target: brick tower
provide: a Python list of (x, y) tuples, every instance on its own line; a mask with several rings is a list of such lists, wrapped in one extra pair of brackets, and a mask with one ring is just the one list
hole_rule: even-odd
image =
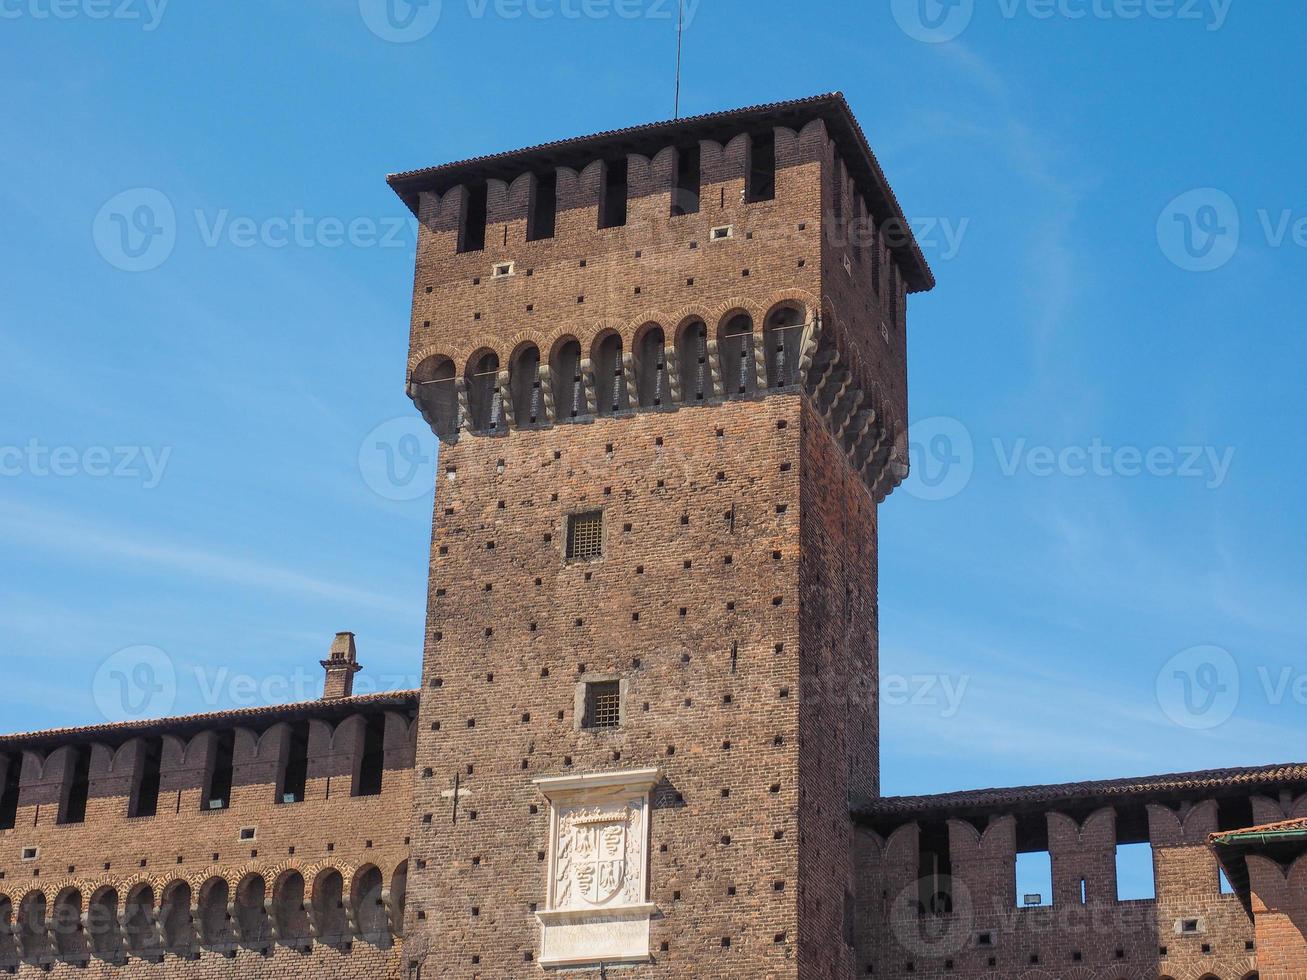
[(905, 297), (934, 283), (889, 187), (842, 95), (833, 95), (612, 132), (390, 177), (390, 184), (420, 219), (408, 373), (409, 394), (442, 441), (436, 492), (404, 961), (409, 977), (529, 977), (558, 967), (596, 978), (621, 966), (640, 978), (852, 976), (852, 808), (878, 795), (876, 506), (906, 474)]

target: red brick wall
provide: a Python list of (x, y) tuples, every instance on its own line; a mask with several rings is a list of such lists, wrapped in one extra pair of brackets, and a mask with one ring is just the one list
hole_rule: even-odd
[(1303, 980), (1307, 975), (1307, 859), (1300, 858), (1288, 869), (1265, 857), (1251, 854), (1247, 859), (1252, 895), (1252, 909), (1256, 924), (1256, 940), (1261, 980)]
[[(1217, 804), (1207, 803), (1148, 807), (1158, 892), (1155, 900), (1116, 902), (1115, 812), (1105, 808), (1078, 818), (1056, 811), (1045, 815), (1053, 871), (1054, 903), (1046, 908), (1018, 908), (1015, 886), (1016, 822), (1012, 815), (994, 811), (982, 835), (970, 821), (948, 820), (954, 914), (942, 917), (920, 916), (915, 906), (918, 890), (917, 823), (905, 823), (886, 840), (866, 830), (857, 837), (862, 878), (857, 973), (896, 977), (1084, 976), (1115, 980), (1119, 977), (1242, 979), (1261, 965), (1263, 979), (1272, 965), (1259, 921), (1255, 951), (1253, 922), (1235, 895), (1220, 895), (1215, 858), (1207, 845), (1207, 834), (1215, 828)], [(1291, 905), (1301, 900), (1301, 884), (1295, 883), (1276, 893)], [(1288, 918), (1272, 919), (1270, 929), (1283, 931)], [(1197, 930), (1186, 933), (1182, 924), (1196, 919)], [(1081, 901), (1080, 879), (1085, 879), (1085, 901)]]
[[(640, 976), (846, 976), (852, 957), (841, 941), (846, 893), (855, 889), (847, 802), (876, 793), (875, 505), (820, 419), (796, 393), (485, 436), (464, 435), (443, 448), (435, 508), (430, 614), (420, 737), (409, 954), (453, 976), (530, 976), (540, 937), (531, 910), (544, 902), (547, 807), (532, 777), (657, 765), (666, 776), (654, 796), (651, 888), (662, 914), (653, 923), (654, 962)], [(777, 200), (743, 205), (748, 139), (702, 143), (702, 213), (670, 219), (671, 151), (629, 159), (632, 197), (627, 227), (597, 231), (601, 167), (558, 171), (559, 214), (555, 239), (525, 241), (531, 178), (489, 185), (486, 250), (455, 254), (463, 191), (423, 196), (410, 371), (434, 354), (453, 358), (460, 378), (477, 352), (493, 348), (503, 369), (524, 343), (535, 343), (546, 362), (560, 337), (576, 336), (586, 354), (603, 330), (617, 330), (629, 352), (642, 325), (656, 321), (668, 336), (691, 315), (703, 317), (711, 335), (734, 312), (749, 312), (758, 333), (775, 303), (795, 299), (812, 313), (822, 292), (822, 170), (831, 152), (823, 124), (814, 122), (799, 134), (777, 129)], [(603, 736), (575, 730), (574, 689), (582, 674), (620, 674), (629, 681), (627, 722)], [(603, 507), (607, 555), (594, 565), (572, 566), (561, 560), (568, 513)], [(514, 276), (491, 279), (493, 264), (515, 262)], [(710, 242), (711, 227), (733, 225), (730, 240)], [(463, 795), (455, 822), (451, 794), (456, 772)]]
[[(88, 913), (91, 899), (108, 888), (117, 891), (120, 909), (129, 895), (145, 884), (153, 889), (156, 910), (165, 891), (176, 882), (188, 883), (197, 902), (202, 887), (219, 879), (226, 881), (234, 899), (237, 887), (255, 877), (264, 880), (268, 902), (277, 898), (285, 875), (297, 871), (305, 881), (305, 901), (311, 902), (318, 877), (334, 869), (342, 874), (346, 904), (358, 873), (375, 866), (389, 891), (407, 863), (412, 776), (412, 730), (409, 717), (394, 711), (387, 713), (387, 764), (381, 796), (351, 798), (352, 764), (362, 717), (348, 719), (335, 728), (322, 721), (311, 722), (309, 779), (304, 803), (279, 805), (275, 802), (281, 749), (288, 728), (282, 723), (262, 732), (237, 728), (234, 785), (228, 809), (201, 810), (201, 795), (211, 731), (186, 739), (165, 735), (159, 812), (153, 817), (128, 818), (128, 806), (139, 742), (128, 742), (116, 751), (103, 744), (93, 745), (90, 796), (85, 823), (58, 825), (58, 802), (68, 747), (57, 750), (47, 759), (34, 750), (26, 753), (20, 807), (15, 829), (0, 833), (0, 919), (14, 926), (25, 899), (39, 892), (51, 908), (61, 894), (77, 893), (81, 912)], [(101, 955), (85, 955), (90, 965), (77, 976), (229, 976), (244, 963), (257, 975), (344, 977), (386, 975), (398, 957), (389, 939), (357, 940), (353, 952), (316, 946), (310, 954), (278, 948), (272, 961), (247, 947), (236, 951), (236, 961), (195, 945), (199, 960), (188, 961), (169, 954), (158, 965), (133, 955), (124, 967), (110, 967)], [(92, 917), (71, 942), (85, 951), (92, 932), (105, 927)], [(0, 939), (0, 967), (14, 966), (15, 946)], [(40, 958), (62, 976), (75, 969), (49, 955)], [(19, 965), (18, 975), (44, 973), (36, 961)], [(25, 848), (38, 848), (36, 860), (22, 860)], [(396, 890), (396, 914), (402, 918), (402, 895)], [(256, 831), (252, 841), (240, 838), (246, 827)]]
[[(656, 765), (664, 776), (653, 797), (651, 888), (662, 915), (653, 923), (654, 976), (782, 976), (792, 969), (796, 931), (797, 659), (798, 473), (779, 471), (798, 446), (798, 397), (790, 396), (511, 434), (507, 439), (464, 439), (445, 450), (441, 470), (456, 469), (458, 479), (440, 483), (416, 801), (415, 869), (410, 892), (411, 954), (451, 977), (529, 976), (540, 937), (531, 909), (544, 903), (547, 806), (532, 778)], [(628, 681), (626, 723), (608, 732), (577, 731), (574, 688), (584, 674), (618, 674)], [(605, 558), (568, 565), (560, 552), (567, 513), (602, 507), (605, 515)], [(456, 772), (465, 795), (455, 823), (449, 792)], [(724, 515), (735, 507), (734, 531)]]
[(799, 724), (801, 890), (801, 977), (849, 977), (853, 961), (853, 945), (845, 943), (846, 904), (854, 904), (857, 885), (853, 864), (850, 806), (878, 794), (877, 679), (876, 507), (861, 479), (850, 470), (841, 447), (832, 439), (825, 424), (805, 398), (803, 416), (799, 601), (801, 612), (801, 699)]

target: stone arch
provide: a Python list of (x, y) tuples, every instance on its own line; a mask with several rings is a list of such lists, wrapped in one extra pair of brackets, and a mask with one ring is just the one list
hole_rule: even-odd
[(656, 321), (645, 322), (636, 332), (633, 348), (638, 405), (643, 408), (663, 407), (671, 403), (668, 387), (667, 343), (664, 328)]
[(225, 949), (231, 946), (233, 939), (229, 910), (232, 889), (227, 879), (219, 876), (208, 879), (198, 890), (198, 914), (196, 923), (201, 945), (211, 949)]
[(80, 959), (86, 952), (86, 939), (82, 925), (83, 895), (77, 887), (71, 886), (64, 889), (59, 893), (50, 909), (49, 918), (50, 928), (55, 945), (55, 952), (61, 959), (70, 960)]
[(337, 868), (326, 868), (315, 877), (312, 890), (311, 905), (315, 939), (322, 943), (337, 946), (347, 943), (351, 936), (344, 894), (344, 877)]
[(288, 869), (275, 879), (273, 887), (272, 912), (277, 937), (285, 945), (297, 947), (312, 941), (312, 929), (306, 902), (306, 882), (302, 873), (295, 869)]
[(15, 966), (19, 963), (19, 949), (16, 937), (16, 928), (14, 908), (11, 899), (6, 895), (0, 894), (0, 969)]
[(350, 891), (350, 911), (358, 936), (372, 945), (383, 946), (389, 942), (390, 930), (385, 905), (385, 887), (383, 873), (374, 865), (363, 865), (354, 875)]
[(591, 350), (595, 395), (595, 410), (597, 415), (612, 415), (628, 408), (624, 359), (624, 339), (617, 329), (606, 329), (595, 337)]
[(767, 384), (768, 389), (785, 388), (798, 384), (800, 378), (799, 368), (808, 308), (796, 301), (784, 301), (771, 308), (764, 321), (763, 338)]
[(153, 885), (148, 882), (143, 882), (127, 889), (127, 897), (123, 907), (122, 925), (124, 942), (128, 952), (138, 956), (147, 955), (156, 944), (155, 921), (155, 910), (156, 894)]
[(457, 368), (452, 358), (442, 354), (434, 354), (425, 358), (413, 369), (409, 384), (409, 394), (423, 417), (441, 439), (451, 438), (457, 434), (459, 425), (457, 378)]
[(511, 357), (509, 371), (513, 422), (516, 427), (534, 427), (547, 419), (541, 374), (541, 357), (539, 347), (534, 342), (525, 342), (518, 347)]
[(491, 432), (500, 431), (504, 428), (501, 398), (498, 382), (500, 359), (497, 351), (483, 347), (468, 359), (464, 374), (464, 380), (467, 396), (467, 425), (475, 432)]
[(93, 893), (88, 904), (85, 920), (86, 935), (92, 952), (98, 958), (113, 962), (120, 958), (124, 945), (119, 916), (120, 897), (119, 892), (115, 887), (107, 885), (100, 888)]
[(18, 933), (23, 959), (31, 963), (40, 962), (49, 955), (49, 938), (48, 905), (45, 893), (39, 890), (33, 890), (25, 895), (19, 904), (18, 919)]
[(511, 364), (527, 347), (534, 347), (542, 353), (543, 360), (543, 352), (549, 349), (550, 344), (547, 338), (543, 337), (537, 330), (527, 330), (518, 333), (510, 339), (504, 347), (508, 352), (508, 360)]
[(195, 922), (192, 912), (194, 891), (190, 883), (184, 880), (176, 880), (162, 890), (160, 896), (159, 925), (164, 948), (169, 952), (185, 954), (193, 948), (195, 940)]
[(262, 949), (270, 945), (271, 939), (270, 923), (266, 908), (267, 892), (267, 882), (261, 873), (250, 873), (243, 878), (235, 890), (234, 922), (238, 939), (242, 945), (252, 949)]
[(679, 386), (680, 401), (685, 404), (700, 404), (710, 399), (714, 390), (710, 360), (709, 335), (706, 318), (692, 313), (677, 325), (674, 342)]
[(723, 315), (718, 322), (716, 337), (721, 366), (722, 390), (725, 397), (745, 397), (756, 392), (758, 381), (757, 365), (758, 339), (756, 333), (755, 318), (746, 310), (735, 308)]
[(391, 877), (390, 898), (391, 930), (397, 937), (404, 934), (408, 873), (409, 861), (403, 860), (396, 868)]
[(722, 324), (736, 315), (748, 315), (755, 323), (760, 323), (763, 318), (764, 308), (759, 303), (748, 297), (742, 296), (737, 296), (728, 299), (718, 305), (710, 312), (706, 318), (710, 323)]
[(554, 418), (558, 421), (567, 421), (589, 414), (583, 376), (583, 353), (579, 342), (575, 336), (569, 333), (557, 337), (550, 348), (550, 374), (553, 388)]

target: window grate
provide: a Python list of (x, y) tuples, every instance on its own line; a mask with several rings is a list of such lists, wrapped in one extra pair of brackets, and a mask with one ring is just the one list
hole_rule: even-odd
[(620, 721), (620, 706), (621, 702), (620, 681), (607, 681), (588, 684), (586, 692), (586, 707), (584, 727), (591, 729), (602, 729), (619, 727)]
[(574, 515), (569, 518), (567, 542), (567, 558), (571, 560), (584, 561), (602, 556), (602, 511), (596, 511), (583, 514)]

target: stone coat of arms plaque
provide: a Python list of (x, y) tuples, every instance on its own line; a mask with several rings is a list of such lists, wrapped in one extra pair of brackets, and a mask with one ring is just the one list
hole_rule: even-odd
[(645, 961), (649, 956), (649, 922), (655, 909), (648, 901), (647, 870), (650, 845), (649, 794), (659, 775), (655, 769), (535, 780), (550, 802), (549, 876), (547, 908), (537, 914), (543, 933), (541, 965), (571, 965)]

